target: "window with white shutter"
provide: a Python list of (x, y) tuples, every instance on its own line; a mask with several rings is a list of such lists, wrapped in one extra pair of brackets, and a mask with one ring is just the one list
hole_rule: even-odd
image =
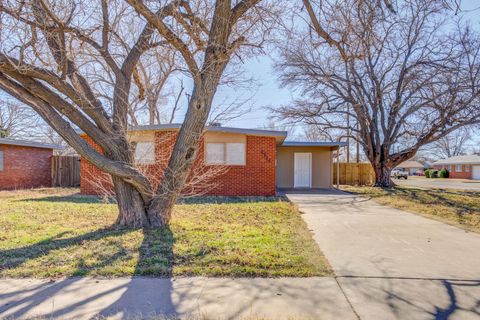
[(246, 143), (206, 143), (205, 158), (205, 163), (208, 164), (239, 165), (246, 165)]
[(153, 164), (155, 161), (155, 152), (154, 142), (137, 142), (135, 150), (135, 160), (137, 164)]
[(225, 162), (225, 144), (223, 143), (207, 143), (206, 146), (206, 158), (205, 160), (206, 164), (224, 164)]
[(229, 165), (245, 165), (245, 154), (246, 156), (245, 149), (245, 143), (227, 143), (226, 146), (226, 164)]
[(4, 152), (2, 151), (0, 151), (0, 171), (3, 171), (4, 169)]

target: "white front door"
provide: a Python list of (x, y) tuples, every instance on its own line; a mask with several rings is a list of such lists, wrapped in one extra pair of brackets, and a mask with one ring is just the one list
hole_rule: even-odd
[(312, 157), (312, 153), (294, 153), (294, 188), (311, 188)]
[(480, 180), (480, 165), (473, 165), (472, 168), (472, 179), (475, 180)]

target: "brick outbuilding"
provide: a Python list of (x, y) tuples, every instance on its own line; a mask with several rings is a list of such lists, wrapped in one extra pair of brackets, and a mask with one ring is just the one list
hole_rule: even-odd
[[(199, 194), (229, 196), (275, 196), (277, 189), (303, 188), (332, 188), (332, 152), (345, 143), (331, 142), (285, 142), (287, 131), (246, 129), (216, 126), (207, 127), (202, 139), (199, 151), (184, 191), (185, 194)], [(166, 125), (142, 126), (130, 128), (129, 137), (135, 148), (135, 156), (138, 167), (145, 172), (155, 186), (159, 183), (173, 148), (180, 124), (170, 124)], [(112, 191), (110, 177), (85, 160), (81, 159), (81, 193), (97, 195)], [(86, 135), (82, 136), (92, 145), (94, 144)]]
[(0, 138), (0, 190), (7, 190), (27, 188), (47, 187), (51, 187), (51, 159), (53, 154), (53, 150), (60, 147), (56, 145), (29, 141)]

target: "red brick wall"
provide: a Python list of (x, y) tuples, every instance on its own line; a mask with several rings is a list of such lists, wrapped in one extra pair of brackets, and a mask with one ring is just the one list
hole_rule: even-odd
[[(268, 196), (275, 195), (275, 174), (276, 142), (274, 137), (246, 136), (246, 166), (210, 166), (204, 164), (204, 144), (202, 140), (197, 157), (184, 193), (189, 194), (199, 194), (229, 196)], [(176, 137), (176, 132), (172, 131), (155, 132), (155, 153), (156, 161), (155, 165), (146, 166), (142, 168), (155, 186), (159, 183), (163, 171), (167, 165)], [(82, 158), (81, 165), (81, 193), (97, 195), (102, 193), (102, 189), (111, 190), (108, 175), (100, 171), (95, 167)], [(92, 142), (88, 137), (86, 141)]]
[[(472, 174), (471, 169), (472, 171), (471, 165), (462, 165), (462, 169), (460, 173), (456, 171), (456, 167), (455, 165), (451, 165), (451, 170), (449, 170), (449, 178), (466, 179), (470, 179), (472, 178)], [(449, 169), (449, 167), (447, 166), (439, 165), (435, 165), (434, 168), (440, 170), (444, 168)], [(468, 172), (466, 171), (469, 170)]]
[(53, 154), (53, 150), (49, 149), (29, 147), (5, 145), (0, 145), (0, 151), (3, 151), (4, 157), (4, 166), (3, 171), (0, 171), (0, 189), (5, 190), (26, 188), (47, 187), (51, 187), (51, 158)]

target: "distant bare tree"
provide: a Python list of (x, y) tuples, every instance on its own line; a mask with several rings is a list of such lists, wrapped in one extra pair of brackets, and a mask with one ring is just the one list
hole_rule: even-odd
[[(162, 1), (120, 0), (63, 1), (43, 0), (2, 0), (0, 6), (0, 89), (34, 109), (62, 138), (90, 163), (111, 175), (119, 209), (117, 224), (133, 227), (162, 227), (169, 223), (173, 206), (183, 187), (194, 162), (215, 93), (230, 62), (240, 62), (242, 57), (258, 52), (270, 32), (275, 19), (271, 12), (273, 0), (197, 0), (193, 1), (175, 0)], [(136, 82), (139, 62), (145, 54), (162, 48), (173, 49), (181, 60), (181, 71), (193, 80), (193, 88), (189, 98), (187, 112), (167, 167), (158, 188), (154, 188), (148, 177), (134, 165), (134, 144), (130, 143), (127, 135), (132, 88)], [(90, 145), (76, 133), (73, 124), (84, 131), (103, 152)], [(105, 75), (113, 77), (104, 82)]]
[[(393, 183), (390, 178), (391, 169), (414, 155), (420, 147), (437, 140), (462, 127), (480, 122), (479, 92), (480, 86), (480, 37), (470, 28), (459, 23), (454, 26), (448, 1), (426, 0), (398, 1), (386, 2), (378, 0), (302, 0), (307, 13), (308, 26), (293, 26), (289, 32), (289, 38), (281, 48), (282, 55), (277, 67), (284, 85), (300, 88), (304, 97), (290, 105), (276, 109), (279, 117), (322, 127), (326, 130), (348, 129), (352, 134), (352, 138), (357, 138), (375, 171), (375, 186), (390, 187)], [(350, 127), (346, 129), (345, 120), (348, 115), (352, 121)]]
[(333, 141), (337, 138), (336, 137), (341, 135), (340, 133), (323, 130), (319, 126), (310, 124), (305, 126), (304, 131), (305, 139), (308, 141)]
[(436, 141), (431, 145), (432, 153), (438, 158), (447, 158), (466, 154), (468, 149), (468, 143), (472, 137), (470, 130), (467, 128), (462, 128), (451, 133), (441, 138)]
[[(176, 52), (170, 48), (162, 48), (162, 50), (157, 50), (145, 55), (139, 60), (134, 78), (135, 87), (132, 89), (129, 113), (130, 119), (132, 125), (137, 125), (144, 123), (151, 125), (167, 122), (175, 115), (175, 109), (168, 108), (168, 104), (171, 98), (175, 96), (175, 91), (172, 84), (169, 83), (173, 75), (179, 71), (181, 64), (176, 57)], [(183, 86), (181, 83), (179, 91), (180, 96), (183, 92)], [(146, 113), (146, 122), (141, 119)]]
[(20, 138), (32, 135), (32, 131), (36, 131), (39, 121), (38, 117), (32, 109), (18, 102), (11, 101), (7, 100), (0, 100), (0, 138)]

